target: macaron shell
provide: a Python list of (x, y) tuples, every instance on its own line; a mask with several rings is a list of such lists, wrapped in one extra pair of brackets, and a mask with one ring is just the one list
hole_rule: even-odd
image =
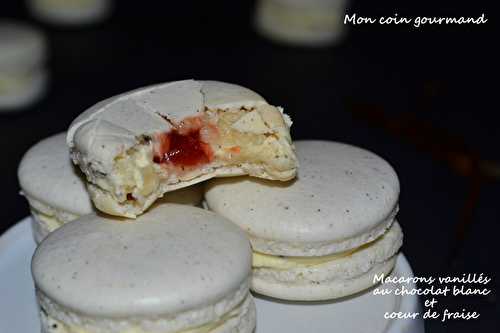
[(202, 83), (203, 105), (210, 109), (222, 109), (238, 107), (244, 107), (249, 108), (267, 104), (263, 97), (251, 90), (238, 85), (217, 81), (209, 81), (198, 81)]
[(88, 215), (65, 225), (48, 236), (37, 249), (32, 262), (32, 271), (38, 290), (59, 305), (84, 315), (101, 317), (150, 316), (179, 313), (212, 304), (237, 291), (245, 285), (250, 273), (251, 252), (247, 236), (230, 221), (199, 208), (173, 204), (165, 204), (157, 207), (134, 220), (118, 220), (95, 215)]
[(32, 213), (31, 225), (32, 227), (33, 236), (36, 243), (39, 244), (51, 231), (47, 225), (47, 224), (40, 220), (36, 215)]
[[(398, 177), (390, 165), (380, 157), (366, 150), (345, 144), (325, 141), (295, 141), (295, 145), (300, 167), (297, 179), (284, 183), (249, 178), (233, 179), (214, 179), (209, 181), (205, 195), (205, 199), (209, 208), (233, 221), (248, 233), (252, 239), (261, 240), (258, 250), (265, 253), (283, 255), (325, 255), (337, 251), (344, 251), (361, 245), (380, 236), (391, 223), (397, 210), (399, 187)], [(285, 243), (283, 249), (272, 245), (280, 242)], [(335, 243), (343, 243), (343, 247), (335, 249)], [(345, 242), (350, 239), (356, 239), (353, 243)], [(266, 242), (271, 244), (266, 248)]]
[(85, 184), (79, 171), (71, 162), (68, 149), (65, 143), (65, 139), (66, 133), (61, 133), (45, 139), (41, 141), (29, 149), (25, 154), (18, 169), (18, 177), (21, 188), (24, 194), (31, 200), (38, 201), (52, 208), (72, 213), (78, 215), (83, 215), (88, 214), (94, 211), (93, 207), (85, 187)]
[[(68, 130), (67, 142), (70, 147), (75, 146), (75, 133), (86, 123), (96, 121), (89, 129), (94, 142), (104, 135), (107, 140), (115, 136), (119, 137), (126, 133), (130, 138), (139, 135), (171, 130), (172, 126), (168, 120), (178, 122), (189, 116), (194, 116), (206, 107), (215, 108), (226, 108), (232, 106), (252, 106), (260, 104), (266, 104), (265, 100), (257, 94), (246, 88), (231, 84), (214, 81), (205, 81), (185, 80), (145, 87), (110, 98), (95, 105), (83, 113), (73, 121)], [(90, 153), (89, 141), (79, 144), (79, 148)], [(135, 141), (117, 142), (122, 145), (121, 150), (129, 148)], [(110, 152), (116, 155), (116, 150)]]
[(46, 70), (41, 69), (35, 72), (27, 83), (21, 88), (10, 90), (8, 92), (0, 94), (0, 112), (12, 112), (21, 110), (39, 101), (45, 94), (49, 81), (49, 76)]

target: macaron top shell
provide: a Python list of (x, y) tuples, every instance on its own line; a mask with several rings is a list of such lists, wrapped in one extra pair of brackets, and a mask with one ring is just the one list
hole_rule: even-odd
[[(297, 179), (286, 183), (280, 183), (250, 178), (236, 179), (215, 179), (210, 181), (204, 198), (210, 209), (227, 217), (248, 232), (255, 250), (276, 255), (324, 255), (338, 251), (344, 251), (361, 245), (379, 236), (390, 226), (396, 213), (400, 186), (397, 175), (393, 169), (385, 160), (366, 150), (342, 143), (322, 141), (296, 141), (295, 144), (300, 166)], [(280, 249), (279, 243), (286, 243)]]
[(0, 21), (0, 71), (6, 71), (29, 70), (43, 62), (46, 56), (46, 41), (43, 33), (31, 26), (11, 21)]
[(87, 161), (98, 161), (102, 172), (110, 172), (112, 168), (113, 157), (137, 144), (137, 137), (141, 135), (149, 135), (159, 132), (167, 132), (173, 128), (172, 122), (179, 122), (187, 117), (195, 116), (206, 108), (216, 108), (223, 109), (233, 107), (249, 107), (267, 104), (263, 98), (249, 89), (232, 84), (214, 81), (205, 81), (186, 80), (156, 85), (143, 88), (110, 98), (99, 103), (84, 112), (73, 121), (68, 130), (67, 142), (70, 147), (77, 146), (79, 152), (86, 156)]
[(212, 304), (234, 292), (247, 282), (250, 273), (251, 251), (247, 237), (239, 228), (223, 217), (199, 208), (174, 204), (164, 204), (133, 220), (121, 220), (92, 215), (88, 215), (65, 225), (47, 237), (37, 249), (32, 262), (32, 271), (38, 290), (60, 305), (80, 314), (101, 317), (147, 316), (175, 314)]
[(20, 164), (18, 171), (18, 176), (21, 188), (25, 195), (31, 200), (36, 200), (53, 208), (69, 212), (78, 215), (84, 215), (93, 212), (93, 207), (85, 187), (85, 183), (79, 170), (73, 165), (69, 155), (69, 151), (65, 141), (66, 133), (61, 133), (45, 139), (41, 141), (29, 149), (25, 154)]

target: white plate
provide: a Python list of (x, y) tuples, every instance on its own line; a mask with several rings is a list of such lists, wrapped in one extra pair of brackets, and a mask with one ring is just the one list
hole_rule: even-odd
[[(258, 321), (256, 333), (275, 333), (279, 332), (296, 333), (310, 332), (375, 333), (403, 333), (407, 332), (416, 333), (424, 333), (423, 322), (418, 320), (388, 320), (383, 318), (384, 313), (393, 311), (412, 312), (419, 310), (418, 297), (375, 296), (368, 291), (358, 295), (331, 302), (306, 303), (279, 302), (257, 296), (256, 300), (258, 315)], [(30, 225), (30, 218), (25, 218), (0, 237), (0, 333), (40, 333), (37, 310), (34, 294), (34, 288), (30, 272), (30, 261), (35, 248)], [(412, 276), (412, 271), (405, 257), (401, 254), (398, 259), (394, 274), (398, 276)]]

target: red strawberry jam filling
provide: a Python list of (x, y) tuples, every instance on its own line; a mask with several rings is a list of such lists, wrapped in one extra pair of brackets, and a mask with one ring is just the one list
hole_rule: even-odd
[(190, 167), (194, 167), (209, 163), (213, 160), (213, 152), (210, 146), (205, 140), (201, 132), (214, 131), (213, 126), (203, 124), (203, 120), (197, 117), (184, 120), (178, 127), (166, 133), (160, 133), (155, 135), (154, 140), (154, 157), (153, 159), (155, 163), (171, 165), (179, 168)]

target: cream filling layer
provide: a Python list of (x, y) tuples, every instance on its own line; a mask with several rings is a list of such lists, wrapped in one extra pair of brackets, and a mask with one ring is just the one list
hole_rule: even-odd
[(33, 208), (31, 208), (31, 212), (35, 219), (38, 223), (43, 224), (43, 229), (45, 229), (49, 232), (53, 232), (64, 224), (66, 223), (66, 222), (60, 219), (59, 219), (55, 216), (50, 216), (43, 213)]
[(323, 264), (342, 258), (346, 257), (359, 250), (360, 248), (340, 253), (323, 256), (313, 257), (296, 257), (276, 256), (257, 252), (253, 251), (253, 259), (252, 268), (270, 268), (280, 270), (284, 270), (296, 268), (304, 268)]
[(0, 71), (0, 95), (16, 91), (24, 88), (29, 85), (33, 78), (33, 75), (30, 73), (6, 73)]
[(323, 281), (339, 279), (351, 279), (355, 277), (360, 276), (369, 271), (378, 264), (385, 262), (394, 256), (402, 245), (403, 235), (401, 228), (396, 221), (387, 231), (387, 232), (375, 240), (359, 247), (347, 253), (342, 253), (338, 255), (307, 258), (293, 258), (287, 257), (267, 260), (262, 258), (258, 259), (257, 266), (253, 263), (253, 276), (271, 281), (294, 283), (298, 283), (301, 281)]
[[(209, 333), (223, 326), (227, 323), (235, 319), (237, 323), (241, 322), (243, 318), (247, 315), (253, 305), (253, 300), (249, 292), (244, 299), (231, 310), (215, 321), (211, 322), (195, 327), (183, 330), (169, 331), (160, 331), (163, 333)], [(71, 324), (66, 324), (59, 320), (52, 317), (42, 310), (40, 314), (41, 315), (42, 329), (42, 333), (107, 333), (108, 331), (104, 329), (90, 329), (79, 325)], [(159, 332), (156, 330), (149, 330), (143, 327), (137, 326), (131, 326), (126, 328), (112, 331), (118, 333), (154, 333)]]
[(80, 215), (64, 210), (52, 207), (24, 193), (21, 193), (25, 196), (29, 203), (33, 221), (32, 226), (35, 240), (38, 244), (42, 240), (49, 234), (63, 225), (80, 217)]
[(101, 0), (35, 0), (35, 1), (39, 6), (58, 7), (76, 9), (80, 9), (84, 8), (91, 7), (98, 5), (103, 1)]
[(73, 213), (69, 211), (53, 207), (42, 202), (30, 196), (25, 193), (22, 193), (27, 199), (29, 203), (31, 212), (34, 212), (36, 216), (41, 215), (42, 219), (46, 221), (52, 225), (61, 225), (76, 219), (82, 215)]

